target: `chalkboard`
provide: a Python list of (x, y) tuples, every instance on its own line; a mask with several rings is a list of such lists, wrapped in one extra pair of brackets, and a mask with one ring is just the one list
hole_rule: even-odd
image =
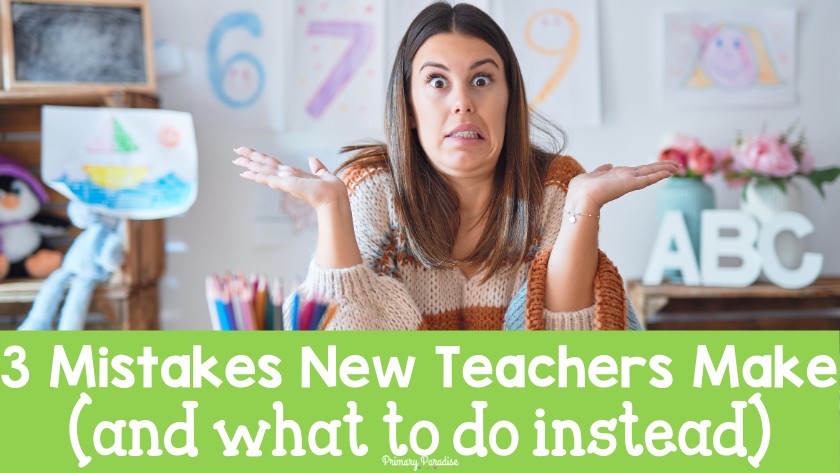
[(155, 89), (151, 60), (151, 42), (145, 0), (113, 0), (106, 2), (99, 0), (1, 0), (5, 3), (3, 24), (4, 32), (4, 82), (7, 89), (40, 87), (54, 85), (88, 87), (117, 87), (146, 90)]

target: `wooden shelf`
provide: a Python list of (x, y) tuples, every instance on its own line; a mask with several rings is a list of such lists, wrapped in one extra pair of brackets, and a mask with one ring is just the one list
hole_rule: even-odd
[[(32, 303), (41, 287), (43, 280), (25, 280), (18, 279), (0, 282), (0, 304), (23, 303)], [(98, 286), (95, 292), (95, 297), (111, 300), (119, 300), (127, 298), (130, 292), (131, 286), (127, 283), (111, 282), (106, 284), (102, 284)]]
[(637, 280), (627, 282), (628, 292), (632, 304), (642, 322), (652, 329), (807, 329), (840, 329), (840, 276), (823, 276), (809, 286), (799, 289), (785, 289), (769, 283), (759, 283), (742, 288), (695, 286), (667, 283), (659, 285), (645, 285)]
[(7, 105), (61, 105), (84, 106), (120, 106), (107, 104), (112, 103), (116, 104), (144, 100), (158, 102), (158, 97), (154, 94), (131, 91), (116, 91), (104, 88), (101, 92), (88, 92), (77, 94), (69, 94), (63, 93), (59, 90), (40, 90), (8, 91), (0, 90), (0, 106)]
[[(88, 321), (86, 328), (127, 329), (157, 329), (159, 325), (158, 281), (163, 274), (165, 265), (164, 243), (164, 222), (160, 220), (135, 221), (127, 221), (126, 236), (124, 244), (125, 262), (121, 270), (116, 273), (108, 283), (100, 284), (94, 292), (91, 304), (91, 313), (96, 312)], [(0, 154), (18, 159), (36, 175), (40, 173), (40, 141), (29, 134), (41, 132), (41, 106), (46, 105), (135, 108), (158, 108), (159, 102), (157, 95), (141, 92), (107, 90), (68, 95), (54, 88), (35, 91), (0, 91)], [(36, 296), (43, 281), (37, 280), (0, 281), (0, 328), (15, 328)], [(45, 207), (52, 213), (60, 215), (66, 212), (67, 199), (56, 192), (49, 190), (49, 201)], [(64, 237), (50, 241), (56, 249), (66, 250), (79, 231), (74, 229)]]

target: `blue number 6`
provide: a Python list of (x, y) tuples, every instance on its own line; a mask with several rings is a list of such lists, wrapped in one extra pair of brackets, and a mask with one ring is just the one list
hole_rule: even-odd
[[(246, 52), (240, 52), (232, 56), (223, 64), (219, 64), (218, 58), (219, 48), (222, 38), (229, 30), (243, 28), (256, 38), (260, 37), (262, 33), (262, 27), (258, 16), (252, 12), (234, 12), (225, 16), (217, 23), (209, 37), (207, 48), (209, 81), (215, 93), (221, 101), (232, 108), (243, 108), (251, 105), (258, 99), (262, 92), (264, 84), (264, 70), (262, 65), (254, 55)], [(255, 69), (258, 77), (257, 87), (251, 95), (243, 99), (232, 98), (224, 89), (223, 81), (230, 68), (239, 61), (249, 62)]]

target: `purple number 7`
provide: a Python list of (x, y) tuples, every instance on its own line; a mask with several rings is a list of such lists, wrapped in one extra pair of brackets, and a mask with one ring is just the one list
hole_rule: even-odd
[(372, 49), (374, 36), (372, 27), (368, 24), (356, 22), (314, 22), (309, 25), (307, 33), (314, 35), (349, 36), (352, 40), (345, 53), (339, 60), (327, 78), (307, 105), (307, 113), (318, 119), (364, 61)]

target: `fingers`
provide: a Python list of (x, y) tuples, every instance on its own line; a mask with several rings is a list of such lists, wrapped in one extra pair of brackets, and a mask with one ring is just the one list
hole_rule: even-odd
[(245, 158), (240, 157), (233, 161), (234, 164), (256, 173), (273, 174), (277, 173), (278, 165), (274, 164), (264, 164), (249, 160)]
[(324, 164), (314, 156), (309, 156), (308, 160), (310, 169), (313, 174), (319, 176), (329, 172)]
[(679, 164), (673, 161), (663, 161), (636, 167), (635, 169), (645, 171), (645, 173), (655, 173), (664, 170), (668, 170), (676, 173), (679, 169)]
[(656, 172), (639, 176), (634, 181), (635, 186), (635, 190), (639, 190), (654, 184), (664, 179), (671, 177), (674, 174), (668, 170), (661, 170)]
[(665, 172), (669, 175), (675, 174), (679, 171), (679, 167), (677, 163), (670, 161), (659, 162), (630, 168), (634, 177), (643, 177), (656, 174), (661, 172)]
[(234, 163), (243, 167), (246, 167), (247, 163), (254, 162), (266, 165), (274, 166), (281, 165), (280, 161), (261, 152), (245, 146), (233, 149), (236, 154), (240, 156), (233, 161)]
[(252, 162), (247, 165), (247, 170), (239, 174), (241, 177), (273, 188), (279, 188), (273, 186), (274, 178), (293, 178), (297, 180), (304, 178), (310, 178), (315, 176), (300, 169), (287, 165), (266, 165)]
[(251, 148), (243, 146), (239, 146), (241, 147), (235, 148), (233, 150), (234, 152), (239, 155), (248, 158), (255, 151)]
[(258, 151), (254, 151), (250, 157), (253, 161), (264, 164), (269, 165), (277, 165), (281, 164), (280, 161), (263, 153)]

